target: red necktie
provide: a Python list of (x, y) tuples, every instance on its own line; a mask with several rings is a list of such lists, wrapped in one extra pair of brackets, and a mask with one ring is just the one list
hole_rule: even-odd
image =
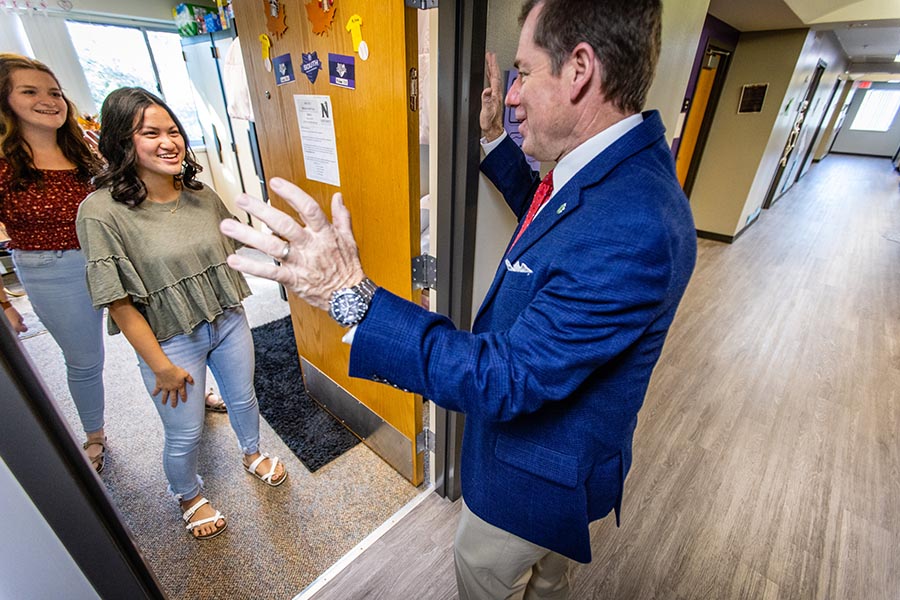
[(540, 209), (549, 199), (553, 190), (553, 182), (552, 178), (553, 170), (551, 169), (541, 181), (536, 191), (532, 202), (525, 217), (524, 221), (517, 235), (510, 246), (511, 249), (531, 223)]

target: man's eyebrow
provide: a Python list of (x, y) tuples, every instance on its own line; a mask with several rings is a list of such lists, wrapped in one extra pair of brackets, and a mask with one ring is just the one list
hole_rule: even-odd
[(519, 58), (514, 61), (514, 66), (517, 70), (521, 70)]

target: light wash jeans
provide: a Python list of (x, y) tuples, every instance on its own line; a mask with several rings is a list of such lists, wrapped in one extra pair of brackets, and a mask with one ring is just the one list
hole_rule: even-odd
[(86, 263), (81, 250), (53, 251), (33, 251), (13, 250), (12, 257), (19, 280), (24, 287), (34, 311), (63, 352), (67, 371), (68, 386), (86, 434), (95, 432), (104, 428), (104, 390), (102, 373), (104, 364), (103, 311), (93, 308), (86, 284)]
[[(242, 307), (227, 310), (211, 323), (205, 322), (199, 325), (189, 334), (179, 335), (160, 343), (162, 350), (174, 364), (188, 371), (194, 380), (194, 385), (187, 384), (187, 401), (173, 408), (171, 403), (162, 404), (162, 392), (152, 398), (163, 424), (165, 439), (163, 455), (163, 468), (169, 483), (170, 491), (179, 501), (192, 499), (200, 493), (202, 481), (198, 474), (198, 456), (205, 415), (206, 370), (208, 366), (218, 384), (221, 397), (225, 400), (231, 425), (237, 436), (243, 454), (253, 454), (259, 450), (259, 413), (254, 384), (255, 357), (251, 331)], [(144, 360), (138, 356), (142, 377), (149, 393), (155, 388), (156, 377)]]

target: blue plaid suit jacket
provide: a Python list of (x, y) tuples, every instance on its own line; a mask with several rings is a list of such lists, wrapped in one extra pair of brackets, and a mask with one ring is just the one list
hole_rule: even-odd
[[(389, 383), (420, 393), (443, 407), (466, 414), (461, 471), (463, 495), (470, 509), (487, 522), (580, 562), (590, 562), (589, 523), (615, 510), (618, 521), (624, 481), (631, 464), (632, 437), (649, 380), (695, 263), (696, 239), (689, 205), (678, 184), (659, 113), (644, 113), (644, 121), (592, 160), (555, 194), (501, 263), (470, 332), (458, 331), (447, 318), (424, 310), (381, 289), (355, 335), (351, 352), (350, 375)], [(540, 179), (508, 138), (482, 162), (482, 170), (494, 183), (521, 221)]]

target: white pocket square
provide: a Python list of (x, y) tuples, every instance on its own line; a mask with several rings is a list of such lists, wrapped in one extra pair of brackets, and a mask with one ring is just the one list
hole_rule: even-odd
[(516, 261), (513, 265), (508, 259), (505, 259), (505, 264), (509, 272), (523, 273), (527, 274), (531, 274), (534, 272), (525, 264), (520, 261)]

